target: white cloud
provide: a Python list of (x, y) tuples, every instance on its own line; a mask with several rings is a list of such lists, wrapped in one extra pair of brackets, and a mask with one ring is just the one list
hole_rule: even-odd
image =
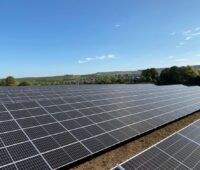
[(82, 59), (84, 60), (79, 60), (78, 63), (80, 63), (80, 64), (89, 62), (93, 60), (93, 58), (91, 58), (87, 57), (87, 58)]
[(186, 58), (179, 58), (174, 61), (179, 62), (185, 62), (189, 60)]
[(101, 60), (110, 59), (114, 59), (115, 57), (115, 55), (111, 54), (107, 54), (109, 55), (99, 56), (98, 56), (93, 59), (97, 60)]
[(117, 28), (121, 26), (120, 24), (115, 24), (115, 28)]
[(106, 56), (99, 56), (94, 59), (98, 60), (105, 60), (106, 58)]
[(200, 57), (200, 53), (195, 55), (196, 57)]
[(179, 45), (181, 46), (185, 44), (186, 43), (182, 41), (178, 43), (180, 44)]
[(200, 33), (199, 30), (200, 32), (200, 27), (196, 27), (196, 28), (186, 30), (182, 32), (183, 39), (184, 41), (180, 41), (182, 42), (178, 42), (180, 43), (176, 45), (176, 48), (179, 48), (181, 47), (186, 43), (184, 42), (185, 41), (188, 41), (194, 39), (198, 37), (200, 37)]
[(115, 55), (111, 54), (107, 55), (108, 60), (109, 59), (113, 59), (116, 58)]
[(193, 36), (188, 36), (184, 39), (187, 41), (193, 38), (191, 37)]
[(196, 36), (200, 36), (200, 32), (196, 32), (192, 34), (191, 35), (191, 36), (196, 37)]
[(175, 58), (175, 56), (169, 56), (166, 58), (171, 59)]
[(189, 60), (186, 58), (180, 58), (179, 56), (179, 58), (175, 56), (168, 56), (168, 59), (173, 61), (176, 62), (185, 62)]
[(108, 60), (115, 59), (116, 58), (114, 54), (110, 54), (106, 55), (92, 57), (89, 57), (82, 59), (77, 62), (80, 64), (87, 63), (93, 61), (102, 60), (100, 61), (104, 60)]
[(185, 40), (190, 40), (197, 36), (200, 36), (200, 32), (198, 32), (200, 29), (200, 27), (197, 27), (192, 30), (188, 30), (183, 32), (182, 33), (185, 38)]
[(200, 27), (197, 27), (193, 30), (198, 31), (200, 30)]
[(182, 34), (185, 35), (186, 35), (192, 32), (192, 30), (185, 30), (187, 31), (183, 31)]
[(183, 46), (184, 45), (186, 44), (184, 43), (186, 42), (182, 41), (177, 44), (179, 45), (176, 45), (176, 48), (179, 48)]

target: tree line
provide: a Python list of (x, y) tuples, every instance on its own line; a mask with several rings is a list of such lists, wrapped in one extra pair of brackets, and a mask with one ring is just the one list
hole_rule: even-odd
[(180, 84), (189, 85), (200, 85), (200, 70), (198, 69), (196, 69), (190, 66), (181, 67), (173, 66), (174, 67), (163, 69), (160, 74), (157, 69), (153, 68), (144, 70), (143, 71), (141, 75), (141, 81), (144, 82), (149, 82), (154, 83), (160, 85)]
[(116, 75), (104, 74), (102, 75), (91, 75), (83, 76), (72, 78), (63, 77), (63, 79), (56, 79), (58, 78), (53, 79), (49, 79), (43, 78), (45, 79), (40, 78), (36, 80), (32, 80), (26, 81), (16, 80), (14, 77), (10, 76), (0, 81), (0, 85), (3, 86), (20, 86), (41, 85), (39, 86), (48, 85), (60, 85), (79, 84), (114, 84), (135, 83), (135, 80), (133, 75), (126, 74), (120, 75)]
[(18, 82), (13, 76), (8, 76), (8, 77), (0, 81), (0, 85), (3, 86), (30, 86), (33, 84), (31, 82), (27, 81)]
[(123, 84), (144, 83), (153, 83), (159, 85), (181, 84), (188, 85), (200, 85), (200, 70), (194, 68), (190, 66), (182, 67), (172, 66), (174, 67), (164, 69), (160, 71), (158, 69), (154, 68), (147, 69), (142, 71), (141, 75), (127, 74), (102, 74), (100, 75), (96, 74), (76, 77), (77, 76), (65, 76), (62, 78), (57, 79), (55, 78), (47, 79), (47, 78), (35, 80), (24, 81), (20, 80), (17, 81), (14, 77), (10, 76), (0, 81), (0, 85), (5, 86), (20, 86), (41, 85), (55, 85), (76, 84)]

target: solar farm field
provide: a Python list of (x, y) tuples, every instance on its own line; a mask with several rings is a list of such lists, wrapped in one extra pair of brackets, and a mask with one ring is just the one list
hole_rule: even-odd
[(95, 157), (98, 153), (106, 152), (107, 150), (117, 146), (128, 140), (133, 140), (145, 133), (151, 131), (169, 123), (198, 111), (200, 108), (200, 87), (187, 87), (182, 85), (164, 86), (157, 86), (150, 84), (139, 84), (137, 85), (102, 85), (58, 86), (46, 86), (40, 87), (36, 86), (28, 87), (0, 87), (0, 154), (0, 169), (54, 169), (74, 167), (81, 161), (86, 161), (87, 158)]

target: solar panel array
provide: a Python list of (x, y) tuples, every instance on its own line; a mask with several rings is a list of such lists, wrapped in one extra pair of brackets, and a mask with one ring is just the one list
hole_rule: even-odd
[(0, 169), (57, 169), (64, 166), (70, 165), (81, 159), (94, 155), (94, 154), (151, 130), (196, 111), (200, 109), (200, 87), (186, 87), (181, 85), (173, 86), (135, 85), (91, 85), (87, 86), (64, 86), (42, 87), (0, 87), (1, 102), (0, 107), (0, 161)]
[(117, 170), (125, 169), (126, 170), (153, 170), (158, 169), (167, 170), (171, 169), (182, 170), (199, 170), (200, 168), (200, 120), (198, 120), (180, 131), (177, 132), (157, 144), (153, 146), (136, 156), (127, 161), (121, 165), (115, 168)]
[[(83, 85), (81, 86), (75, 85), (71, 86), (41, 86), (21, 87), (1, 87), (0, 90), (0, 103), (20, 102), (27, 101), (37, 100), (52, 99), (61, 98), (65, 97), (65, 98), (73, 96), (91, 95), (96, 94), (106, 94), (107, 92), (112, 93), (120, 93), (119, 90), (123, 92), (132, 90), (134, 89), (135, 91), (143, 88), (144, 85), (134, 85), (134, 88), (130, 86), (122, 85)], [(152, 83), (144, 86), (153, 87)]]

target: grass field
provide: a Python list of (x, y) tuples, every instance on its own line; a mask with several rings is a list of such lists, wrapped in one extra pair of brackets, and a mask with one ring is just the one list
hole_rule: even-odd
[(73, 168), (73, 170), (108, 170), (115, 166), (117, 164), (121, 163), (137, 154), (156, 143), (170, 135), (183, 128), (196, 120), (200, 119), (200, 112), (197, 112), (193, 114), (176, 121), (165, 126), (152, 132), (142, 136), (139, 138), (135, 140), (134, 139), (130, 142), (119, 147), (109, 152), (107, 152), (91, 160), (79, 165), (79, 166)]

